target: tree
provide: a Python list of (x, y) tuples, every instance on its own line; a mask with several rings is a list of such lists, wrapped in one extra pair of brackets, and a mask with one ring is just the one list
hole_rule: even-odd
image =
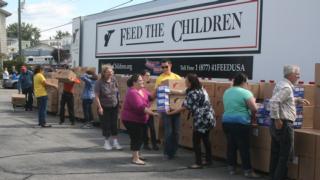
[(59, 30), (60, 31), (56, 31), (56, 36), (55, 34), (54, 39), (59, 40), (63, 38), (63, 37), (70, 36), (70, 33), (67, 31), (63, 32)]
[[(69, 50), (58, 49), (54, 49), (51, 54), (56, 63), (58, 63), (58, 64), (65, 60), (70, 58), (70, 54)], [(60, 53), (60, 59), (59, 59), (58, 55), (59, 56)]]
[[(26, 23), (22, 23), (21, 26), (21, 38), (22, 40), (31, 41), (31, 45), (35, 45), (39, 43), (39, 39), (41, 35), (40, 34), (40, 29), (36, 27), (35, 28), (32, 24)], [(14, 38), (18, 38), (18, 23), (12, 23), (14, 24), (10, 24), (7, 28), (7, 37)]]

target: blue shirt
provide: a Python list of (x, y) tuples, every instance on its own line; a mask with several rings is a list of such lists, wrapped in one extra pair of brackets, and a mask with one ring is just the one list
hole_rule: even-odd
[(244, 125), (250, 124), (251, 120), (251, 112), (246, 102), (251, 98), (253, 97), (253, 94), (248, 90), (241, 87), (232, 87), (228, 89), (227, 89), (224, 94), (223, 96), (224, 112), (222, 120), (223, 118), (223, 123), (235, 123), (246, 124)]
[(85, 82), (85, 85), (82, 96), (82, 99), (94, 99), (95, 97), (94, 88), (95, 84), (95, 80), (92, 80), (88, 74), (84, 74), (79, 78)]
[(18, 79), (18, 87), (19, 91), (21, 89), (26, 89), (32, 87), (33, 83), (33, 72), (28, 70), (28, 71), (25, 72), (27, 73), (21, 73)]

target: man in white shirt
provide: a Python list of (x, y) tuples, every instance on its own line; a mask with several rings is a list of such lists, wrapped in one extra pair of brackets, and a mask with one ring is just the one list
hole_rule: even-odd
[(300, 77), (300, 67), (293, 65), (285, 65), (284, 68), (284, 80), (278, 83), (277, 84), (273, 92), (273, 96), (270, 100), (270, 115), (272, 120), (272, 124), (270, 128), (271, 135), (272, 139), (271, 146), (270, 174), (272, 180), (282, 180), (286, 179), (287, 174), (288, 170), (288, 162), (293, 153), (294, 143), (294, 136), (293, 123), (296, 119), (296, 104), (311, 104), (305, 99), (299, 98), (295, 98), (293, 92), (294, 86), (297, 82)]
[(5, 68), (3, 74), (3, 84), (2, 84), (4, 88), (4, 84), (5, 84), (8, 79), (9, 81), (9, 74), (7, 68)]

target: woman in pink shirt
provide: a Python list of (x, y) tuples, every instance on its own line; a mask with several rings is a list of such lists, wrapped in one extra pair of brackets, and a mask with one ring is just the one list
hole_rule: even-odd
[(158, 115), (150, 109), (150, 101), (151, 97), (150, 93), (144, 87), (144, 83), (142, 77), (137, 74), (132, 76), (131, 76), (127, 82), (129, 88), (126, 95), (122, 113), (121, 114), (121, 118), (123, 123), (127, 129), (130, 137), (131, 143), (131, 150), (133, 151), (132, 158), (132, 163), (139, 165), (145, 165), (145, 163), (139, 156), (139, 151), (141, 147), (143, 140), (143, 134), (145, 125), (150, 115)]

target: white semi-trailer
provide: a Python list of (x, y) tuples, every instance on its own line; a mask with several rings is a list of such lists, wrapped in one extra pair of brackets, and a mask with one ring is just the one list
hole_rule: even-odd
[(145, 68), (149, 69), (155, 74), (159, 73), (159, 61), (164, 58), (171, 58), (174, 64), (174, 70), (183, 75), (190, 72), (197, 72), (201, 77), (230, 78), (237, 72), (246, 72), (254, 81), (265, 80), (280, 80), (282, 76), (282, 67), (286, 64), (298, 64), (302, 69), (301, 79), (305, 81), (314, 81), (314, 64), (320, 61), (320, 20), (320, 0), (310, 0), (306, 1), (296, 0), (223, 0), (218, 1), (198, 0), (156, 0), (150, 2), (73, 19), (73, 34), (72, 57), (75, 65), (92, 66), (99, 68), (102, 64), (111, 63), (115, 66), (115, 72), (129, 74)]

